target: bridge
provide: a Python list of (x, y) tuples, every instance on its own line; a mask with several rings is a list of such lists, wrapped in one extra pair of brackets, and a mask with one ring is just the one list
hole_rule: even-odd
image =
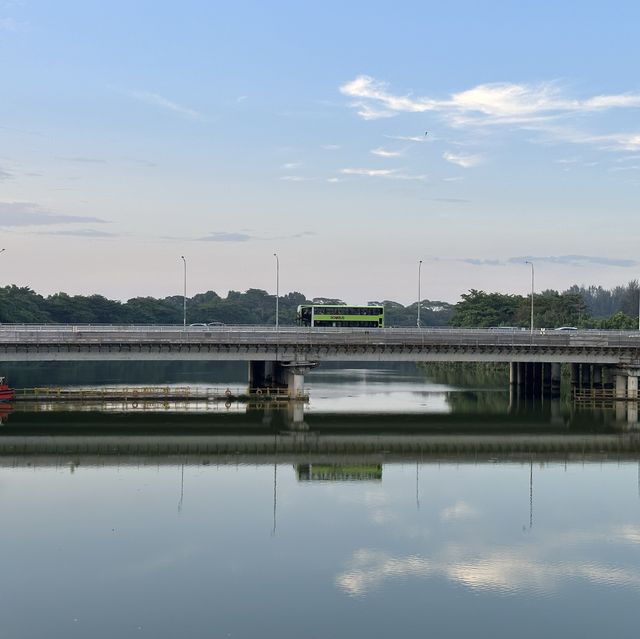
[(571, 387), (578, 392), (602, 392), (618, 399), (637, 399), (640, 373), (640, 331), (538, 331), (494, 329), (406, 328), (369, 329), (244, 326), (196, 327), (164, 326), (58, 325), (2, 325), (0, 329), (0, 361), (181, 360), (232, 360), (249, 362), (249, 388), (287, 387), (292, 397), (302, 393), (303, 376), (306, 371), (324, 361), (427, 362), (500, 362), (510, 364), (510, 384), (518, 393), (532, 396), (556, 396), (560, 393), (561, 364), (571, 364)]

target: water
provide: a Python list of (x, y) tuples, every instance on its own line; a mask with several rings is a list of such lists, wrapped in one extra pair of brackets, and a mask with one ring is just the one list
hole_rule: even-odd
[(444, 637), (635, 636), (640, 586), (640, 433), (633, 424), (618, 420), (614, 410), (512, 406), (502, 386), (490, 382), (462, 388), (449, 382), (427, 379), (416, 367), (336, 369), (325, 367), (308, 376), (311, 402), (303, 411), (259, 409), (113, 412), (14, 411), (0, 428), (0, 480), (1, 528), (0, 637), (355, 637), (433, 636)]

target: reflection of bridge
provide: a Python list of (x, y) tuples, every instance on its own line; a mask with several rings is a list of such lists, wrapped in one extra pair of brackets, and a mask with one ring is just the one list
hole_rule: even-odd
[(307, 415), (302, 431), (296, 422), (290, 430), (286, 412), (257, 411), (253, 413), (168, 415), (132, 414), (62, 413), (13, 413), (0, 430), (0, 464), (5, 466), (70, 465), (247, 464), (374, 464), (415, 461), (455, 461), (461, 463), (480, 463), (492, 461), (640, 459), (640, 432), (609, 424), (600, 416), (577, 414), (558, 421), (542, 415), (534, 419), (529, 416), (427, 415)]
[(506, 362), (511, 364), (511, 384), (524, 395), (558, 395), (560, 385), (560, 363), (572, 364), (572, 386), (582, 390), (610, 390), (619, 399), (637, 399), (640, 370), (640, 334), (615, 331), (584, 331), (531, 333), (517, 330), (453, 329), (411, 329), (281, 328), (277, 331), (270, 327), (194, 327), (156, 326), (6, 326), (0, 329), (0, 361), (143, 360), (237, 360), (250, 362), (250, 387), (256, 388), (274, 385), (287, 386), (294, 395), (302, 388), (303, 374), (311, 366), (320, 361)]

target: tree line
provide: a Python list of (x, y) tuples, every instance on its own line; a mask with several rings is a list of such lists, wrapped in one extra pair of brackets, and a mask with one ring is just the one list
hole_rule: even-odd
[[(0, 288), (0, 323), (138, 324), (153, 324), (180, 325), (183, 321), (183, 297), (178, 295), (163, 298), (135, 297), (124, 302), (97, 295), (69, 295), (62, 292), (44, 297), (29, 288), (11, 285)], [(573, 286), (561, 293), (550, 289), (534, 295), (534, 323), (536, 327), (576, 326), (580, 328), (631, 329), (637, 326), (639, 294), (638, 282), (634, 280), (627, 285), (608, 290), (598, 287)], [(531, 297), (472, 289), (456, 304), (439, 301), (423, 300), (421, 306), (421, 325), (426, 326), (488, 327), (497, 326), (528, 327), (530, 320)], [(224, 298), (210, 290), (187, 299), (187, 323), (270, 324), (275, 323), (275, 296), (261, 289), (250, 289), (245, 292), (232, 291)], [(301, 292), (291, 292), (279, 297), (279, 322), (283, 325), (295, 325), (298, 305), (308, 303), (344, 304), (341, 299), (317, 297), (310, 300)], [(370, 304), (384, 304), (386, 326), (416, 326), (417, 302), (406, 306), (392, 300), (370, 301)]]

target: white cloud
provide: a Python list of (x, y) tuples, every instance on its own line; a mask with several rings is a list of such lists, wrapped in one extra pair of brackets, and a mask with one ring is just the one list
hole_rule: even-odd
[(372, 154), (380, 157), (389, 158), (401, 157), (404, 154), (400, 151), (394, 151), (385, 149), (381, 147), (376, 148), (370, 151)]
[(469, 123), (468, 117), (475, 123), (528, 122), (569, 112), (591, 112), (614, 108), (640, 107), (640, 94), (619, 94), (595, 96), (584, 100), (565, 97), (556, 83), (550, 82), (534, 84), (498, 83), (482, 84), (451, 95), (446, 99), (437, 99), (429, 97), (415, 97), (410, 94), (396, 95), (390, 92), (387, 84), (365, 75), (361, 75), (339, 87), (343, 94), (356, 100), (353, 104), (364, 119), (372, 119), (376, 117), (390, 117), (399, 113), (422, 113), (431, 111), (446, 112), (460, 117), (453, 121), (459, 124)]
[(416, 142), (420, 143), (425, 142), (427, 138), (424, 136), (411, 136), (389, 135), (385, 135), (386, 138), (399, 140)]
[(321, 147), (322, 149), (331, 151), (334, 150), (338, 150), (342, 147), (340, 145), (334, 144), (323, 144), (325, 145), (321, 145)]
[(130, 94), (133, 98), (146, 103), (181, 115), (193, 119), (201, 119), (202, 115), (198, 112), (190, 108), (181, 105), (155, 93), (143, 91), (131, 91)]
[(400, 172), (398, 169), (377, 169), (355, 168), (345, 168), (340, 170), (341, 174), (371, 177), (379, 177), (388, 179), (412, 181), (424, 181), (428, 180), (428, 175), (414, 175)]
[(351, 175), (356, 175), (374, 177), (388, 177), (392, 175), (398, 171), (395, 169), (375, 169), (353, 168), (345, 168), (341, 169), (341, 173)]
[(482, 163), (483, 159), (481, 155), (477, 154), (459, 154), (450, 152), (446, 152), (442, 155), (444, 159), (449, 162), (457, 165), (463, 168), (470, 168)]
[(286, 175), (279, 178), (282, 181), (299, 182), (312, 181), (316, 179), (317, 178), (295, 175)]
[(302, 164), (299, 162), (289, 162), (291, 163), (286, 163), (281, 165), (281, 169), (282, 168), (290, 170), (299, 168)]

